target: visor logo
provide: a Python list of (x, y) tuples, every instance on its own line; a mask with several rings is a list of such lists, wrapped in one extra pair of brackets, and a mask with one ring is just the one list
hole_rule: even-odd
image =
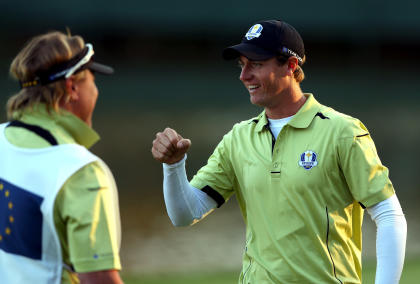
[(315, 152), (311, 151), (306, 151), (300, 155), (299, 165), (305, 169), (305, 170), (309, 170), (314, 167), (318, 164), (317, 158), (317, 154)]
[(255, 24), (257, 25), (253, 25), (248, 31), (245, 36), (247, 40), (250, 40), (254, 38), (258, 38), (261, 34), (261, 32), (263, 29), (262, 25), (260, 24)]

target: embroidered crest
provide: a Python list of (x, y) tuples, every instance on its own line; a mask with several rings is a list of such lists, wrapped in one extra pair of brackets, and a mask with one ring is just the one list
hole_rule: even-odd
[(255, 24), (257, 25), (253, 25), (248, 31), (245, 36), (247, 40), (250, 40), (254, 38), (258, 38), (261, 34), (261, 32), (263, 28), (261, 24)]
[(315, 152), (311, 151), (306, 151), (300, 155), (299, 165), (305, 169), (305, 170), (309, 170), (314, 167), (318, 164), (317, 158), (317, 154)]

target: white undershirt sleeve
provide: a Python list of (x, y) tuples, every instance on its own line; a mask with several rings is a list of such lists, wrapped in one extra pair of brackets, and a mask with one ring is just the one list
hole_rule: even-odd
[(407, 228), (406, 220), (397, 197), (395, 194), (393, 196), (366, 209), (377, 226), (376, 245), (377, 266), (376, 271), (375, 284), (395, 284), (399, 283), (404, 263), (406, 242)]
[(187, 226), (201, 219), (217, 207), (216, 201), (204, 192), (190, 185), (187, 178), (185, 167), (186, 154), (185, 157), (180, 161), (174, 164), (163, 164), (164, 179), (163, 186), (164, 198), (167, 211), (170, 218), (174, 226)]

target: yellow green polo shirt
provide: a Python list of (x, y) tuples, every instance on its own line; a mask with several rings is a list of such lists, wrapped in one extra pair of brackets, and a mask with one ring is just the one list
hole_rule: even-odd
[[(113, 269), (121, 269), (119, 254), (120, 230), (118, 211), (112, 211), (111, 208), (118, 208), (118, 205), (114, 206), (118, 201), (113, 193), (116, 188), (112, 177), (106, 166), (100, 161), (96, 161), (85, 166), (75, 173), (67, 180), (58, 193), (54, 206), (54, 221), (61, 245), (64, 263), (79, 273)], [(28, 108), (23, 111), (14, 113), (12, 117), (25, 123), (39, 126), (47, 130), (52, 134), (59, 144), (67, 144), (71, 143), (84, 145), (87, 149), (99, 140), (98, 134), (84, 122), (69, 112), (62, 110), (58, 113), (52, 110), (48, 113), (44, 104), (39, 104), (32, 108)], [(6, 137), (10, 143), (19, 147), (28, 148), (40, 148), (52, 146), (46, 140), (29, 130), (18, 127), (7, 127), (5, 133)], [(79, 283), (76, 273), (72, 273), (63, 268), (62, 283)]]
[(221, 204), (235, 193), (246, 225), (246, 246), (243, 258), (243, 267), (239, 282), (256, 284), (271, 283), (361, 283), (361, 264), (363, 207), (371, 206), (390, 197), (395, 192), (388, 176), (388, 169), (382, 165), (369, 132), (359, 120), (338, 112), (317, 102), (312, 94), (306, 94), (306, 102), (275, 140), (270, 132), (265, 112), (254, 118), (237, 124), (222, 139), (204, 167), (200, 169), (191, 181), (192, 185), (206, 192)]

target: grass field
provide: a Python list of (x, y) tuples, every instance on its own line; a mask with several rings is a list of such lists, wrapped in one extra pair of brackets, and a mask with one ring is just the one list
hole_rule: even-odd
[[(202, 273), (195, 272), (190, 274), (163, 274), (151, 276), (144, 276), (122, 275), (124, 280), (125, 284), (236, 284), (237, 282), (239, 272), (232, 272), (208, 273), (210, 272)], [(420, 279), (420, 259), (408, 260), (405, 263), (404, 269), (400, 284), (412, 284), (419, 283)], [(369, 284), (374, 283), (375, 271), (375, 263), (369, 263), (364, 264), (363, 275), (363, 283)]]

